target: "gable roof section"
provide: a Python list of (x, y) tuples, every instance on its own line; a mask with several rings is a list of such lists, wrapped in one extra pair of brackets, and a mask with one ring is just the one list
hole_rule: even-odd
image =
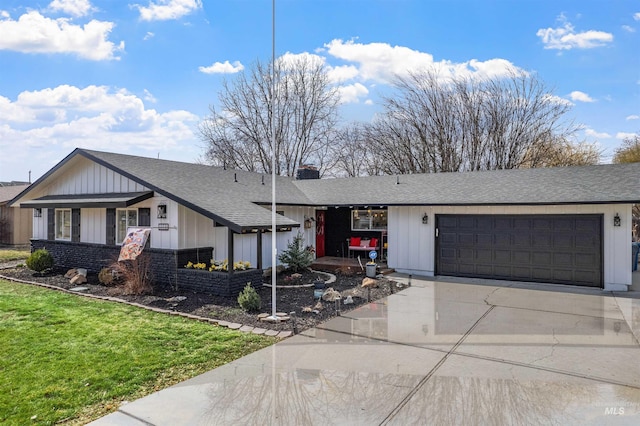
[(295, 185), (317, 205), (527, 205), (578, 204), (640, 203), (640, 163), (626, 164), (547, 168), (455, 173), (442, 173), (370, 177), (343, 179), (324, 179), (317, 181), (296, 181)]
[[(236, 170), (226, 170), (220, 167), (187, 163), (87, 150), (76, 150), (78, 154), (96, 162), (169, 198), (237, 232), (245, 232), (257, 228), (266, 229), (271, 228), (271, 211), (258, 205), (271, 203), (270, 176), (251, 172)], [(309, 204), (309, 200), (292, 182), (290, 178), (277, 178), (277, 203), (282, 204), (291, 204), (302, 205)], [(298, 223), (288, 218), (278, 215), (276, 219), (277, 227), (298, 227)]]

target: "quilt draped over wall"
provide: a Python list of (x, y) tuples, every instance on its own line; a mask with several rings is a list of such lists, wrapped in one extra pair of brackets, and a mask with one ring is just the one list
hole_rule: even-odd
[(142, 253), (150, 234), (150, 229), (146, 228), (132, 228), (128, 230), (127, 235), (123, 241), (118, 261), (129, 260), (134, 260)]

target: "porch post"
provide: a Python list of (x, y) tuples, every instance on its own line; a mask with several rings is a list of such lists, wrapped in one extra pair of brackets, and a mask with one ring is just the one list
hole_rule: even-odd
[(262, 239), (263, 233), (262, 229), (258, 229), (257, 236), (256, 234), (257, 240), (257, 266), (256, 264), (257, 269), (262, 269), (263, 260), (262, 257)]
[(233, 265), (234, 263), (234, 238), (235, 232), (229, 228), (228, 231), (228, 254), (227, 258), (228, 262), (228, 273), (233, 275), (234, 271)]

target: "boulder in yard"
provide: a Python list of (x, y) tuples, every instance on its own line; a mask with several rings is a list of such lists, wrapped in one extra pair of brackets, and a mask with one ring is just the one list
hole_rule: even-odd
[(373, 278), (365, 277), (362, 282), (362, 287), (365, 288), (370, 288), (377, 287), (377, 280)]
[(67, 271), (64, 276), (65, 278), (70, 279), (77, 275), (78, 274), (78, 270), (76, 268), (72, 268)]
[(77, 268), (77, 274), (81, 275), (85, 277), (87, 277), (87, 269), (85, 268)]
[(71, 278), (70, 283), (76, 285), (83, 284), (87, 282), (87, 280), (85, 276), (78, 274)]
[(322, 298), (323, 300), (331, 302), (341, 299), (341, 294), (337, 291), (332, 288), (329, 288), (323, 293)]
[(356, 287), (357, 288), (351, 288), (343, 291), (342, 294), (342, 295), (344, 298), (349, 297), (363, 297), (362, 294), (362, 290)]

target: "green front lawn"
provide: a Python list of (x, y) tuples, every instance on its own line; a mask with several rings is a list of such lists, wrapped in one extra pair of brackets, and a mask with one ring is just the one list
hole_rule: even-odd
[(274, 339), (239, 332), (191, 320), (170, 316), (111, 302), (96, 301), (45, 289), (0, 280), (0, 424), (82, 424), (115, 410), (123, 399), (131, 401), (216, 367), (274, 343)]
[(26, 259), (30, 255), (30, 251), (28, 250), (3, 249), (0, 249), (0, 262), (1, 262)]

